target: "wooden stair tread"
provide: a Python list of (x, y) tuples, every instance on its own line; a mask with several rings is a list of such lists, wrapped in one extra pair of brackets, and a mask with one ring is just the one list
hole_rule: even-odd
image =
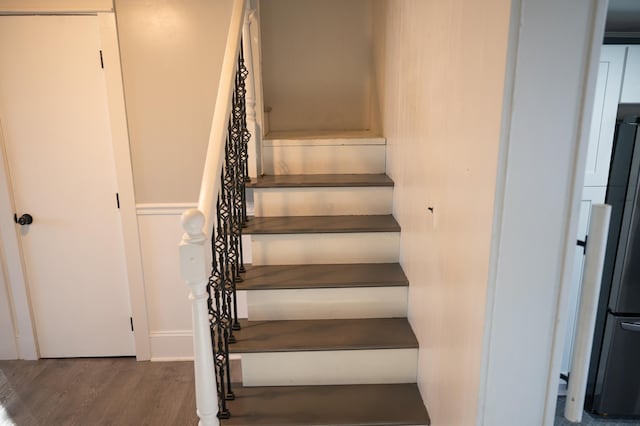
[(348, 215), (346, 216), (295, 216), (273, 217), (250, 217), (247, 223), (247, 227), (243, 231), (244, 234), (287, 234), (310, 233), (341, 233), (364, 232), (400, 232), (400, 227), (392, 215)]
[(232, 418), (220, 421), (222, 426), (347, 426), (361, 426), (430, 425), (429, 416), (421, 398), (416, 384), (405, 384), (343, 385), (337, 386), (294, 386), (272, 387), (234, 387), (235, 400), (227, 402)]
[(238, 290), (266, 290), (289, 289), (325, 288), (399, 286), (407, 286), (409, 282), (400, 265), (396, 263), (372, 263), (368, 264), (327, 264), (305, 265), (272, 265), (254, 266), (250, 265), (246, 266), (247, 271), (243, 276), (243, 281), (238, 284)]
[(242, 329), (233, 333), (238, 341), (230, 346), (230, 353), (288, 352), (307, 351), (386, 349), (409, 349), (418, 348), (418, 342), (406, 318), (375, 318), (371, 319), (307, 320), (253, 321), (241, 320)]
[(253, 182), (247, 185), (247, 187), (254, 188), (281, 188), (320, 187), (391, 187), (395, 184), (386, 174), (318, 174), (316, 175), (263, 175)]

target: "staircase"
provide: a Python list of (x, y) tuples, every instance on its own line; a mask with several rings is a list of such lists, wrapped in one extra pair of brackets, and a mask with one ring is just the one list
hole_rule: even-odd
[(253, 194), (255, 217), (250, 218), (243, 234), (251, 236), (252, 265), (248, 266), (238, 289), (247, 291), (248, 319), (241, 321), (241, 330), (234, 332), (237, 342), (229, 346), (230, 353), (241, 355), (243, 386), (234, 388), (235, 399), (227, 402), (232, 418), (220, 421), (224, 425), (426, 425), (431, 423), (416, 385), (418, 342), (407, 320), (408, 281), (399, 264), (400, 227), (391, 214), (393, 183), (385, 174), (385, 140), (365, 132), (353, 132), (346, 134), (271, 134), (263, 143), (262, 159), (264, 175), (247, 186)]

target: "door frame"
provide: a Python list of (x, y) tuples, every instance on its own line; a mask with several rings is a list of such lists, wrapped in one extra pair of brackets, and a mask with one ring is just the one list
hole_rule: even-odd
[[(608, 2), (569, 0), (560, 7), (552, 0), (512, 0), (502, 125), (494, 213), (494, 222), (487, 296), (483, 355), (481, 365), (477, 425), (511, 424), (517, 418), (522, 425), (553, 425), (566, 327), (568, 298), (573, 272), (573, 259), (597, 73)], [(551, 164), (553, 173), (538, 182), (531, 178), (537, 166), (546, 160)], [(558, 51), (566, 45), (574, 47), (573, 56)], [(549, 70), (554, 70), (553, 78), (546, 80)], [(559, 214), (545, 215), (551, 209)], [(563, 111), (555, 118), (559, 106)]]
[[(34, 0), (17, 2), (6, 0), (0, 0), (0, 15), (25, 14), (89, 14), (97, 16), (103, 57), (105, 81), (116, 176), (119, 195), (122, 232), (132, 319), (133, 319), (136, 359), (149, 361), (151, 353), (138, 227), (136, 210), (129, 137), (116, 21), (111, 0), (96, 0), (63, 8), (53, 9), (43, 1)], [(0, 248), (3, 252), (8, 281), (7, 285), (13, 308), (19, 359), (39, 359), (39, 353), (30, 300), (22, 250), (13, 218), (15, 207), (5, 149), (5, 142), (0, 128), (0, 236)]]

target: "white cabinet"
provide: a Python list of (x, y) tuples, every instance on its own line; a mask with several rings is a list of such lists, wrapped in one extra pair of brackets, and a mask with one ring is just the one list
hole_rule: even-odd
[(627, 57), (621, 96), (620, 101), (622, 103), (640, 103), (640, 45), (627, 46)]
[(606, 186), (608, 177), (610, 158), (615, 129), (617, 111), (622, 83), (624, 67), (626, 46), (609, 46), (602, 46), (601, 59), (599, 65), (593, 112), (589, 138), (589, 143), (586, 162), (584, 186)]

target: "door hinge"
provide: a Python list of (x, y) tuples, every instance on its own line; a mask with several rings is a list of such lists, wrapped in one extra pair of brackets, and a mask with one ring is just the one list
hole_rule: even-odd
[(116, 200), (117, 208), (120, 209), (120, 206), (119, 193), (116, 193)]
[(583, 248), (583, 254), (586, 254), (586, 249), (588, 241), (588, 235), (587, 237), (586, 235), (584, 240), (577, 240), (577, 245)]
[(101, 68), (104, 69), (103, 53), (101, 49), (99, 52), (100, 56), (100, 60)]
[(134, 329), (133, 320), (131, 316), (130, 319), (130, 324), (131, 330), (133, 333)]

